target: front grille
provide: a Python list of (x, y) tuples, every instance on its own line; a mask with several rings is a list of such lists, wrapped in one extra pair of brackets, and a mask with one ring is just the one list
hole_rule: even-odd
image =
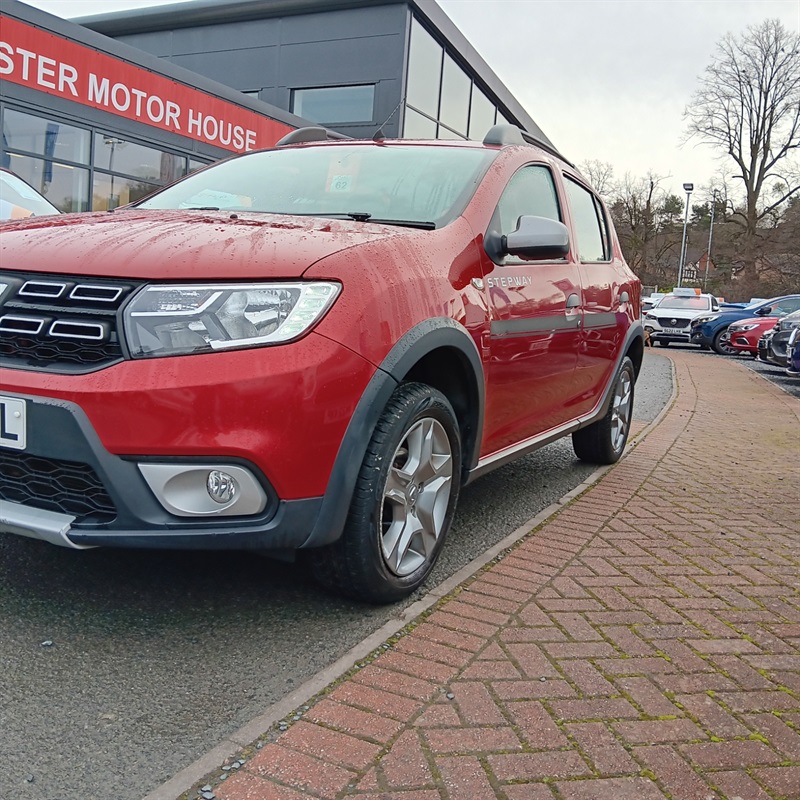
[(71, 515), (76, 518), (76, 523), (95, 525), (112, 522), (116, 517), (115, 506), (93, 468), (86, 464), (46, 458), (25, 454), (0, 452), (0, 500), (27, 505), (37, 508)]
[(658, 317), (657, 319), (659, 324), (663, 327), (676, 328), (685, 328), (689, 326), (691, 320), (687, 318), (663, 317)]
[(124, 303), (140, 284), (136, 282), (70, 276), (44, 275), (16, 272), (4, 272), (0, 278), (0, 365), (21, 368), (29, 368), (64, 373), (81, 373), (93, 371), (122, 360), (119, 311)]

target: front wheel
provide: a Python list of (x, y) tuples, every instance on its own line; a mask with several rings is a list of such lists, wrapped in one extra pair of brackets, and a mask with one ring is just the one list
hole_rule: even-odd
[(461, 459), (460, 437), (456, 416), (446, 397), (431, 387), (418, 383), (406, 383), (396, 389), (378, 421), (358, 476), (344, 532), (341, 538), (332, 544), (309, 553), (313, 575), (324, 585), (352, 598), (378, 604), (394, 602), (407, 596), (420, 587), (430, 573), (441, 550), (454, 513), (460, 487)]
[(610, 406), (604, 417), (596, 422), (573, 433), (572, 438), (573, 448), (576, 454), (581, 460), (602, 464), (612, 464), (619, 460), (624, 450), (629, 435), (633, 412), (635, 373), (632, 361), (629, 357), (624, 357), (615, 378)]
[(735, 348), (730, 345), (730, 335), (727, 327), (715, 334), (712, 344), (712, 348), (717, 354), (724, 355), (733, 355), (737, 352)]

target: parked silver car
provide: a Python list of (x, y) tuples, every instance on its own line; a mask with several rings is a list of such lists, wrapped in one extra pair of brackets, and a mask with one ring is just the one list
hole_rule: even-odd
[(15, 219), (22, 219), (32, 216), (51, 215), (61, 213), (59, 209), (21, 178), (9, 170), (0, 168), (0, 222)]

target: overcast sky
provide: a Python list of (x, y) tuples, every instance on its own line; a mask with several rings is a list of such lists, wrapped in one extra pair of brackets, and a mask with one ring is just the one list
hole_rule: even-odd
[[(736, 166), (729, 160), (716, 160), (711, 149), (691, 143), (681, 145), (685, 124), (682, 115), (705, 67), (711, 62), (717, 42), (728, 32), (738, 34), (768, 18), (780, 18), (789, 30), (800, 32), (800, 0), (438, 0), (439, 4), (564, 155), (576, 164), (592, 158), (613, 164), (615, 177), (646, 175), (649, 170), (667, 178), (663, 186), (681, 195), (683, 182), (694, 182), (697, 201), (703, 186), (709, 186), (719, 172), (730, 175)], [(26, 0), (28, 4), (65, 18), (162, 4), (176, 0)]]

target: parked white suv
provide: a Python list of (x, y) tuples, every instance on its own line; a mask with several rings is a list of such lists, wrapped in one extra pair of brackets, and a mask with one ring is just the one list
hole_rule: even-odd
[(678, 288), (663, 297), (658, 304), (644, 315), (644, 328), (649, 332), (651, 340), (658, 342), (662, 346), (667, 346), (672, 342), (690, 342), (691, 323), (696, 317), (718, 311), (720, 307), (717, 298), (710, 294), (698, 293), (689, 288)]

